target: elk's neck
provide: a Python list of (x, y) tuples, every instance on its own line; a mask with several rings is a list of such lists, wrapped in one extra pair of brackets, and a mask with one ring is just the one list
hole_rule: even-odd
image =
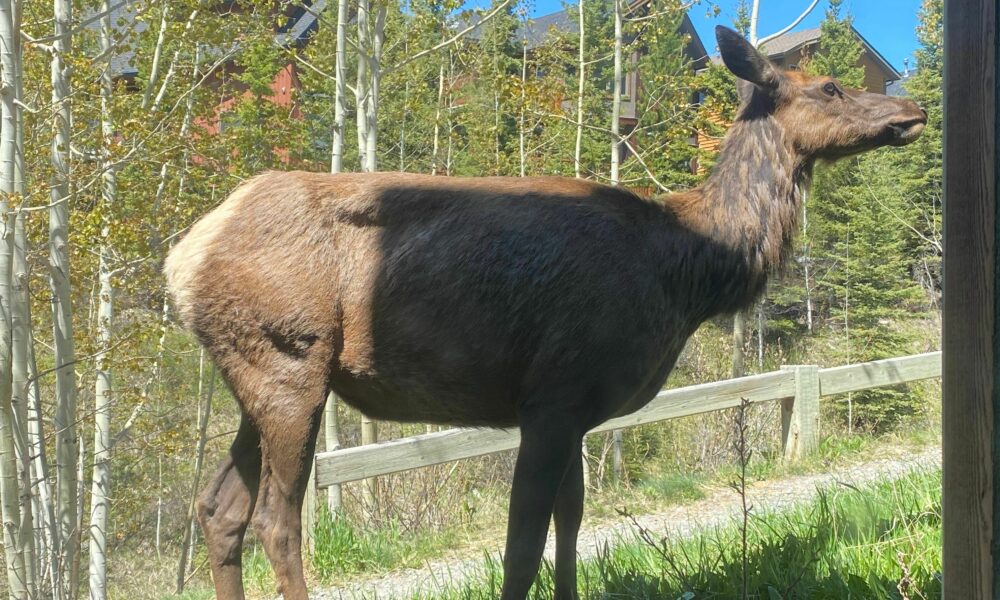
[(796, 227), (802, 191), (808, 184), (812, 166), (797, 155), (786, 139), (781, 128), (772, 117), (737, 120), (726, 136), (717, 163), (706, 183), (691, 192), (681, 195), (673, 205), (673, 210), (681, 225), (694, 234), (695, 244), (705, 247), (697, 255), (705, 264), (697, 265), (709, 287), (702, 295), (712, 300), (711, 313), (736, 311), (750, 304), (762, 292), (768, 275), (780, 265), (790, 248)]

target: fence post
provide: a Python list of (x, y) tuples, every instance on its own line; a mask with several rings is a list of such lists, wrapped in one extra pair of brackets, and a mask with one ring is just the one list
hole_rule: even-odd
[(813, 450), (818, 446), (819, 423), (819, 400), (820, 396), (819, 369), (817, 365), (795, 365), (791, 366), (782, 366), (782, 370), (793, 372), (795, 381), (795, 396), (781, 401), (783, 448), (783, 455), (786, 460), (798, 460)]
[(311, 460), (309, 477), (302, 509), (302, 527), (305, 540), (306, 546), (310, 552), (315, 551), (315, 530), (317, 518), (317, 492), (315, 459)]
[[(331, 390), (328, 395), (325, 410), (324, 434), (326, 451), (340, 450), (339, 427), (337, 408), (338, 398)], [(338, 515), (342, 509), (342, 488), (340, 484), (335, 484), (327, 487), (327, 503), (331, 516)]]
[[(378, 497), (377, 486), (378, 482), (377, 478), (373, 477), (364, 480), (362, 490), (362, 507), (366, 522), (373, 523), (378, 513)], [(374, 444), (378, 441), (376, 421), (363, 414), (361, 416), (361, 444), (364, 445)]]

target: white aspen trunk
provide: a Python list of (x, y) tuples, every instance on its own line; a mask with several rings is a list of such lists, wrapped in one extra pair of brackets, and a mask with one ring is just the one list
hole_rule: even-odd
[[(332, 451), (339, 450), (341, 446), (339, 436), (339, 419), (337, 409), (338, 398), (332, 391), (328, 394), (325, 409), (324, 438), (326, 451)], [(327, 488), (327, 501), (330, 514), (335, 516), (341, 512), (343, 504), (342, 486), (338, 483)]]
[(744, 311), (740, 311), (733, 315), (733, 325), (732, 340), (733, 344), (732, 355), (732, 377), (736, 378), (745, 376), (744, 351), (745, 345), (746, 317)]
[[(619, 171), (620, 149), (619, 125), (621, 104), (622, 64), (622, 44), (623, 40), (621, 0), (612, 0), (614, 4), (614, 24), (615, 32), (613, 53), (614, 57), (614, 74), (613, 79), (611, 129), (612, 134), (611, 151), (610, 183), (614, 186), (618, 185), (620, 181)], [(615, 481), (620, 481), (623, 468), (622, 444), (623, 440), (621, 430), (615, 430), (612, 435), (613, 455), (613, 476)]]
[(582, 178), (581, 153), (582, 147), (585, 80), (585, 33), (584, 0), (578, 0), (578, 23), (579, 31), (578, 54), (578, 81), (576, 135), (576, 139), (574, 157), (575, 177)]
[(808, 212), (807, 208), (808, 196), (808, 192), (803, 189), (802, 210), (802, 233), (805, 244), (803, 255), (803, 264), (805, 285), (807, 320), (807, 331), (812, 334), (813, 328), (813, 307), (811, 281), (811, 245), (808, 239)]
[(148, 108), (152, 96), (152, 92), (159, 77), (160, 66), (163, 46), (164, 45), (170, 7), (169, 3), (164, 3), (161, 10), (161, 18), (156, 42), (149, 72), (149, 78), (143, 96), (141, 107), (144, 110)]
[(434, 130), (432, 148), (432, 156), (431, 175), (438, 175), (440, 145), (440, 137), (442, 110), (442, 105), (444, 97), (445, 79), (445, 67), (443, 59), (439, 67), (438, 90), (437, 103), (435, 113)]
[(34, 513), (39, 516), (41, 527), (39, 538), (40, 576), (47, 576), (50, 587), (50, 597), (58, 599), (64, 596), (63, 574), (59, 567), (62, 554), (58, 526), (49, 475), (50, 471), (44, 439), (44, 417), (41, 407), (41, 395), (38, 380), (38, 373), (33, 346), (29, 341), (28, 352), (29, 379), (31, 383), (28, 389), (29, 418), (28, 423), (33, 475), (37, 492), (35, 496), (37, 509)]
[[(114, 289), (111, 278), (109, 238), (111, 221), (108, 212), (117, 201), (117, 181), (111, 153), (114, 131), (111, 112), (112, 94), (113, 90), (110, 68), (102, 70), (100, 91), (101, 105), (101, 125), (103, 141), (102, 203), (105, 216), (102, 225), (98, 272), (99, 290), (97, 323), (98, 351), (95, 357), (95, 422), (93, 452), (93, 471), (91, 483), (91, 509), (89, 531), (89, 591), (91, 600), (107, 600), (107, 532), (110, 486), (112, 378), (112, 373), (108, 355), (112, 339)], [(110, 56), (112, 50), (110, 9), (109, 0), (102, 0), (101, 7), (100, 45), (102, 55)]]
[(49, 270), (52, 295), (54, 358), (56, 365), (56, 408), (54, 418), (56, 446), (58, 493), (57, 501), (65, 586), (63, 590), (68, 598), (74, 595), (79, 583), (78, 476), (79, 441), (76, 430), (76, 392), (75, 359), (70, 292), (69, 237), (69, 207), (72, 201), (70, 156), (72, 83), (71, 68), (65, 61), (72, 50), (72, 0), (53, 0), (55, 40), (51, 52), (51, 75), (53, 115), (54, 119), (51, 158), (53, 173), (49, 214)]
[(500, 128), (501, 112), (499, 90), (494, 90), (494, 126), (493, 130), (494, 134), (495, 170), (494, 175), (501, 175), (501, 156), (500, 133)]
[(356, 115), (359, 156), (359, 160), (362, 170), (366, 170), (368, 162), (367, 156), (368, 140), (367, 130), (368, 120), (366, 107), (368, 101), (370, 78), (368, 74), (370, 45), (369, 8), (369, 0), (358, 0), (358, 10), (356, 18), (358, 35), (357, 52), (357, 78), (355, 90), (356, 100)]
[(408, 103), (410, 91), (410, 82), (408, 78), (405, 83), (404, 89), (403, 110), (401, 116), (400, 130), (399, 147), (399, 171), (403, 173), (406, 169), (405, 166), (406, 128), (408, 109)]
[(198, 433), (198, 439), (195, 455), (195, 470), (180, 550), (176, 579), (175, 594), (181, 594), (184, 588), (190, 556), (191, 547), (193, 543), (196, 502), (203, 470), (208, 425), (211, 414), (216, 375), (216, 367), (214, 362), (210, 368), (207, 391), (203, 391), (204, 374), (206, 354), (203, 348), (200, 353), (199, 364), (199, 378), (198, 393), (199, 403), (204, 397), (204, 408), (199, 408)]
[[(346, 106), (346, 52), (347, 0), (338, 0), (335, 77), (335, 111), (331, 157), (331, 173), (340, 173), (343, 168), (343, 146)], [(339, 433), (336, 403), (336, 397), (330, 392), (325, 407), (325, 438), (327, 450), (339, 449)], [(328, 504), (331, 514), (339, 513), (342, 506), (342, 488), (339, 483), (328, 488)]]
[(614, 4), (614, 71), (612, 97), (612, 117), (611, 128), (612, 134), (610, 184), (617, 186), (620, 180), (619, 174), (620, 146), (619, 126), (621, 103), (621, 88), (623, 75), (622, 70), (622, 45), (623, 45), (621, 0), (613, 0)]
[[(845, 288), (844, 311), (844, 325), (845, 341), (847, 357), (847, 364), (851, 364), (850, 322), (849, 317), (850, 289), (850, 224), (848, 221), (847, 228), (847, 233), (845, 243)], [(853, 435), (853, 398), (852, 393), (848, 392), (847, 396), (848, 412), (848, 431), (849, 435)]]
[(762, 373), (764, 366), (764, 337), (766, 334), (766, 324), (764, 312), (765, 300), (763, 299), (758, 303), (757, 316), (757, 351), (758, 373)]
[[(26, 214), (19, 210), (15, 216), (11, 283), (13, 288), (12, 333), (12, 402), (15, 427), (15, 453), (17, 458), (21, 518), (19, 540), (26, 571), (28, 593), (33, 598), (39, 595), (39, 559), (43, 556), (41, 543), (36, 543), (35, 528), (37, 496), (31, 473), (31, 452), (28, 428), (28, 413), (29, 349), (31, 342), (30, 297), (28, 293)], [(20, 107), (15, 106), (15, 125), (13, 189), (20, 203), (26, 194), (24, 144), (24, 116)], [(12, 27), (15, 42), (13, 46), (13, 97), (23, 102), (23, 77), (22, 44), (20, 38), (23, 0), (13, 0)]]
[[(21, 521), (19, 506), (20, 496), (17, 475), (17, 461), (15, 455), (15, 427), (12, 400), (11, 357), (12, 339), (11, 311), (13, 304), (13, 289), (11, 285), (14, 217), (10, 210), (9, 193), (0, 193), (0, 278), (0, 515), (8, 593), (12, 600), (28, 599), (26, 568), (21, 550), (19, 532)], [(0, 2), (0, 18), (7, 18), (2, 11), (10, 6), (10, 1)], [(0, 147), (8, 145), (5, 138)], [(13, 142), (13, 129), (9, 134)]]
[(522, 64), (520, 101), (521, 103), (519, 121), (519, 171), (520, 177), (526, 177), (525, 137), (525, 115), (526, 89), (525, 91), (527, 68), (527, 43), (525, 39), (522, 43)]
[[(31, 325), (30, 320), (30, 298), (27, 287), (28, 283), (26, 213), (19, 211), (15, 214), (12, 273), (12, 305), (11, 318), (12, 346), (12, 412), (14, 419), (14, 440), (17, 463), (17, 476), (20, 494), (19, 508), (20, 512), (19, 543), (25, 566), (28, 592), (31, 597), (36, 597), (38, 592), (39, 557), (45, 557), (43, 537), (35, 541), (35, 516), (38, 505), (38, 494), (32, 478), (32, 444), (29, 432), (29, 401)], [(15, 189), (18, 187), (15, 171)], [(23, 189), (17, 192), (22, 197)]]
[(162, 461), (162, 454), (157, 456), (157, 497), (154, 542), (154, 547), (158, 561), (162, 557), (161, 548), (162, 513), (163, 513), (163, 493), (162, 476), (163, 472)]
[(383, 49), (385, 38), (385, 22), (387, 14), (387, 8), (384, 1), (379, 1), (374, 26), (369, 67), (370, 85), (365, 111), (366, 123), (366, 157), (365, 172), (377, 172), (378, 111), (380, 98), (381, 66)]
[(760, 0), (753, 0), (749, 28), (750, 43), (756, 48), (758, 44), (758, 28), (759, 14)]
[(15, 103), (16, 83), (16, 47), (20, 42), (19, 32), (14, 30), (14, 8), (12, 0), (1, 0), (0, 5), (0, 229), (0, 342), (0, 516), (3, 528), (4, 557), (8, 592), (12, 599), (28, 599), (31, 593), (26, 557), (31, 561), (32, 531), (23, 531), (22, 509), (26, 503), (30, 512), (30, 489), (20, 486), (17, 453), (18, 424), (15, 419), (12, 370), (13, 364), (14, 321), (13, 316), (17, 304), (13, 275), (14, 238), (15, 220), (14, 205), (19, 202), (14, 188), (15, 166), (17, 151), (17, 108)]
[(335, 64), (335, 111), (331, 157), (331, 173), (338, 173), (343, 171), (343, 146), (346, 106), (346, 52), (347, 0), (338, 0)]
[(453, 136), (452, 136), (454, 125), (452, 117), (453, 98), (452, 91), (455, 83), (454, 74), (454, 56), (449, 48), (448, 55), (448, 92), (446, 109), (447, 119), (447, 149), (445, 165), (445, 172), (446, 176), (450, 176), (453, 156)]

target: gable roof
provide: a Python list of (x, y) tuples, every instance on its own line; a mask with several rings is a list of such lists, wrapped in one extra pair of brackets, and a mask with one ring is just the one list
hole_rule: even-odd
[[(300, 46), (305, 43), (310, 35), (318, 28), (319, 20), (318, 15), (326, 8), (327, 0), (303, 0), (274, 35), (274, 42), (281, 47)], [(110, 14), (112, 26), (121, 37), (129, 37), (129, 34), (142, 34), (150, 27), (146, 20), (137, 18), (141, 10), (148, 7), (151, 0), (124, 0), (112, 7)], [(133, 65), (136, 41), (131, 38), (121, 50), (111, 57), (109, 67), (112, 77), (117, 78), (123, 77), (127, 78), (136, 76), (139, 70)], [(86, 27), (93, 30), (99, 30), (101, 23), (99, 19), (93, 18), (86, 22)]]
[[(821, 28), (814, 28), (784, 34), (764, 44), (760, 49), (770, 58), (779, 58), (791, 53), (798, 51), (804, 47), (819, 43), (821, 35)], [(903, 76), (852, 26), (852, 32), (857, 36), (863, 47), (885, 71), (887, 80), (898, 80)]]
[[(529, 50), (535, 49), (543, 44), (553, 32), (564, 34), (578, 34), (579, 28), (577, 18), (572, 16), (567, 9), (530, 19), (520, 24), (516, 33), (516, 38), (524, 40)], [(702, 41), (686, 12), (679, 25), (679, 31), (690, 36), (690, 40), (685, 50), (691, 60), (696, 64), (696, 68), (702, 68), (709, 58), (708, 54)], [(638, 2), (633, 6), (639, 6), (642, 2)]]

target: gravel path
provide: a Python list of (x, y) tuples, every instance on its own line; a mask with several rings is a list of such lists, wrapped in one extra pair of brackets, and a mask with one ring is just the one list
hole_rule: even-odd
[[(939, 467), (941, 463), (940, 447), (934, 447), (917, 453), (871, 461), (834, 470), (821, 474), (789, 477), (777, 480), (758, 482), (748, 488), (748, 498), (756, 510), (776, 511), (809, 501), (817, 496), (817, 489), (842, 482), (857, 486), (882, 479), (894, 479), (913, 469)], [(483, 550), (497, 556), (503, 550), (500, 541), (495, 548), (482, 548), (472, 556), (445, 558), (430, 562), (422, 568), (399, 571), (371, 579), (354, 581), (341, 587), (312, 590), (311, 597), (317, 600), (371, 600), (408, 599), (420, 592), (430, 593), (446, 584), (452, 586), (481, 573)], [(727, 489), (712, 490), (705, 499), (693, 503), (672, 507), (660, 512), (636, 517), (638, 523), (655, 535), (688, 536), (698, 530), (726, 523), (739, 513), (739, 498), (734, 491)], [(634, 526), (622, 518), (615, 522), (587, 527), (585, 523), (579, 537), (578, 552), (582, 559), (593, 558), (605, 544), (614, 545), (621, 540), (634, 538)], [(554, 535), (550, 529), (545, 556), (551, 560), (554, 552)]]

